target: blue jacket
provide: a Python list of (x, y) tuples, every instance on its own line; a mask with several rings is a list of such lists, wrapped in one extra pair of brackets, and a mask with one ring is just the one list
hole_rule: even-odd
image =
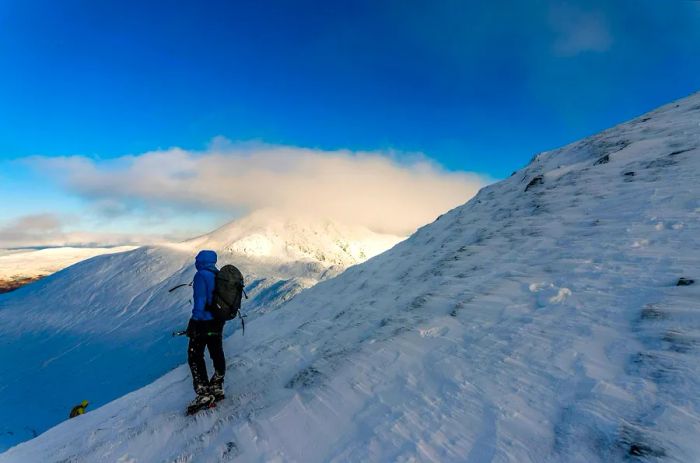
[(211, 320), (215, 317), (205, 309), (212, 301), (215, 282), (215, 276), (218, 271), (216, 266), (217, 256), (215, 252), (210, 250), (202, 250), (197, 255), (195, 261), (195, 266), (197, 270), (193, 282), (193, 302), (192, 319), (197, 320)]

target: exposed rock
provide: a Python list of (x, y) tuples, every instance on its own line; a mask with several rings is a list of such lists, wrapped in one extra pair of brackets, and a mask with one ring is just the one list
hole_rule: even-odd
[(39, 280), (42, 277), (34, 277), (32, 278), (24, 278), (8, 280), (0, 280), (0, 294), (9, 292), (31, 283)]
[(526, 185), (525, 191), (527, 191), (532, 187), (543, 184), (544, 180), (542, 175), (539, 175), (535, 177)]
[(669, 154), (669, 156), (674, 156), (687, 152), (694, 150), (696, 148), (686, 148), (688, 149), (683, 149), (674, 151)]
[(610, 156), (607, 154), (597, 160), (594, 164), (595, 165), (600, 165), (608, 163), (610, 160)]

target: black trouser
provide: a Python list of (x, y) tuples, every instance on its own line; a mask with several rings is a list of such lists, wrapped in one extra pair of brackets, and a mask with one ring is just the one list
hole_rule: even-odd
[(209, 386), (209, 382), (204, 355), (205, 348), (208, 349), (211, 360), (212, 359), (216, 376), (218, 380), (222, 382), (225, 374), (226, 365), (222, 343), (223, 327), (224, 323), (215, 320), (209, 321), (190, 320), (188, 327), (188, 334), (190, 337), (188, 351), (188, 361), (191, 371), (195, 392)]

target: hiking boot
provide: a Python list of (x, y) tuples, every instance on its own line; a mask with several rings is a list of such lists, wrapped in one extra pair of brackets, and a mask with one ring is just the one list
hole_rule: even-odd
[(198, 384), (195, 388), (195, 394), (198, 396), (204, 395), (208, 395), (209, 393), (209, 384)]
[(214, 374), (210, 381), (209, 393), (214, 396), (216, 402), (217, 401), (222, 400), (225, 396), (223, 385), (224, 377), (218, 374)]
[(188, 409), (201, 409), (207, 407), (215, 401), (214, 396), (209, 393), (198, 393), (194, 400), (189, 404)]
[(225, 396), (224, 390), (222, 386), (212, 386), (210, 389), (210, 393), (213, 397), (215, 402), (216, 401), (224, 400)]

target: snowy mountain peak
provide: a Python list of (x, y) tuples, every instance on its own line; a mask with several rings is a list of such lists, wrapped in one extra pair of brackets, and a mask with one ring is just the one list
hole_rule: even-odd
[(194, 250), (208, 248), (231, 254), (279, 262), (300, 261), (316, 261), (328, 266), (337, 265), (345, 267), (359, 263), (384, 251), (404, 239), (394, 235), (376, 233), (362, 226), (348, 226), (331, 220), (297, 216), (293, 217), (273, 210), (262, 210), (231, 222), (208, 234), (187, 241), (181, 244)]

